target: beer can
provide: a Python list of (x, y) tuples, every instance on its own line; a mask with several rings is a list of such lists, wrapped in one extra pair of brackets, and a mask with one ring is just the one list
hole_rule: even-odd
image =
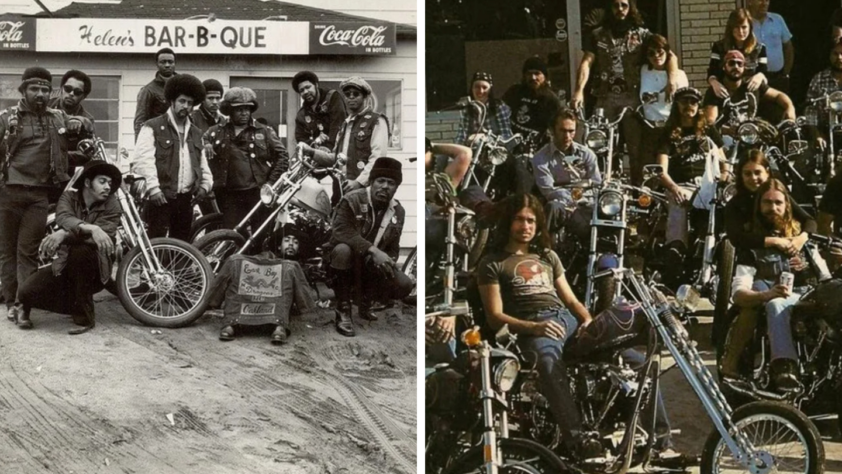
[(780, 284), (786, 286), (791, 293), (793, 289), (794, 279), (794, 274), (790, 272), (782, 272), (780, 275)]

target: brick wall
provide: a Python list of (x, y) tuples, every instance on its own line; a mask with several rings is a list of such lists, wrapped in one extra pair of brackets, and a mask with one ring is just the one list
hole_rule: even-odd
[(703, 91), (707, 88), (706, 75), (709, 59), (711, 44), (722, 38), (729, 14), (736, 8), (736, 0), (679, 0), (679, 8), (680, 21), (679, 36), (682, 54), (680, 66), (687, 74), (691, 85)]
[(450, 111), (446, 112), (427, 112), (425, 122), (425, 136), (433, 142), (450, 143), (454, 141), (457, 131), (460, 114), (458, 111)]

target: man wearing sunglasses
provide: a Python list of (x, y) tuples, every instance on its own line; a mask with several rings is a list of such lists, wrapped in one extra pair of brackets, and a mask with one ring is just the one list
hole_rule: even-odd
[(304, 144), (304, 154), (313, 156), (316, 162), (328, 166), (332, 164), (339, 158), (346, 159), (346, 175), (348, 179), (344, 189), (346, 193), (369, 185), (371, 168), (378, 157), (385, 156), (388, 145), (389, 133), (387, 117), (372, 110), (369, 98), (372, 93), (371, 87), (362, 77), (354, 76), (341, 82), (340, 89), (344, 97), (348, 115), (338, 133), (333, 151), (329, 153), (325, 147), (317, 148)]
[[(787, 95), (762, 83), (759, 88), (752, 92), (748, 91), (748, 82), (744, 78), (746, 60), (742, 52), (738, 50), (732, 50), (725, 54), (724, 63), (724, 74), (722, 83), (728, 94), (725, 98), (718, 97), (714, 92), (713, 87), (709, 87), (705, 94), (704, 101), (704, 112), (708, 123), (721, 125), (723, 134), (730, 135), (729, 131), (745, 120), (755, 116), (759, 110), (767, 110), (772, 109), (771, 113), (767, 113), (763, 118), (771, 123), (777, 123), (784, 119), (795, 120), (795, 111), (793, 103)], [(772, 107), (759, 108), (763, 104), (768, 104)]]
[[(578, 69), (577, 81), (571, 100), (571, 107), (575, 109), (583, 108), (585, 87), (591, 78), (590, 90), (597, 100), (596, 107), (604, 109), (605, 116), (611, 121), (616, 120), (624, 107), (636, 108), (639, 103), (640, 77), (640, 65), (645, 63), (643, 43), (652, 33), (643, 26), (643, 20), (637, 9), (636, 0), (608, 0), (602, 25), (594, 30), (590, 36), (586, 36), (583, 45), (584, 54)], [(639, 151), (640, 145), (639, 141), (640, 129), (639, 121), (631, 114), (627, 114), (621, 124), (623, 137), (626, 142), (633, 170), (640, 160)], [(669, 51), (666, 66), (668, 81), (665, 91), (667, 97), (671, 97), (677, 86), (678, 80), (676, 55)]]
[[(94, 126), (94, 117), (83, 108), (82, 103), (92, 90), (92, 83), (88, 75), (81, 71), (73, 69), (66, 72), (62, 78), (60, 85), (60, 95), (52, 99), (49, 103), (49, 107), (63, 111), (68, 115), (86, 117)], [(70, 170), (83, 165), (89, 159), (84, 155), (77, 152), (78, 141), (90, 136), (80, 134), (72, 137), (68, 137), (68, 162)]]

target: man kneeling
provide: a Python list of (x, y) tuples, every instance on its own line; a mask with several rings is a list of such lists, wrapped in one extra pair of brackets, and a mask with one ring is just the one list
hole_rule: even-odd
[(90, 161), (85, 166), (83, 172), (70, 190), (65, 191), (61, 196), (56, 207), (56, 223), (59, 229), (45, 238), (40, 245), (41, 258), (49, 258), (58, 253), (51, 265), (40, 269), (27, 279), (20, 290), (23, 312), (18, 316), (17, 325), (23, 329), (31, 329), (30, 310), (36, 308), (62, 314), (70, 314), (76, 324), (84, 327), (69, 331), (70, 334), (80, 334), (94, 327), (95, 321), (93, 294), (101, 291), (111, 275), (114, 240), (121, 216), (121, 207), (115, 194), (121, 183), (121, 173), (117, 167), (102, 161)]
[(399, 202), (393, 198), (402, 180), (401, 163), (393, 158), (379, 157), (370, 172), (370, 187), (355, 190), (345, 195), (339, 203), (333, 222), (331, 269), (335, 276), (334, 289), (336, 293), (337, 303), (335, 326), (338, 332), (345, 336), (355, 336), (355, 331), (351, 319), (351, 293), (356, 289), (359, 295), (358, 302), (360, 318), (368, 320), (377, 319), (371, 310), (371, 297), (376, 296), (382, 299), (403, 299), (411, 293), (414, 284), (410, 278), (399, 270), (396, 264), (400, 248), (400, 241), (405, 215), (405, 211)]

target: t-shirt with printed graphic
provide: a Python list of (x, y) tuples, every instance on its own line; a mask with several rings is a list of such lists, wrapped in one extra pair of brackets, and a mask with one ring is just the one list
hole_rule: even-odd
[(541, 255), (533, 253), (525, 254), (515, 254), (504, 251), (496, 251), (486, 256), (479, 265), (478, 281), (480, 285), (499, 284), (504, 313), (522, 319), (532, 315), (543, 309), (563, 307), (554, 285), (555, 280), (563, 275), (564, 270), (560, 260), (554, 251), (550, 250)]

